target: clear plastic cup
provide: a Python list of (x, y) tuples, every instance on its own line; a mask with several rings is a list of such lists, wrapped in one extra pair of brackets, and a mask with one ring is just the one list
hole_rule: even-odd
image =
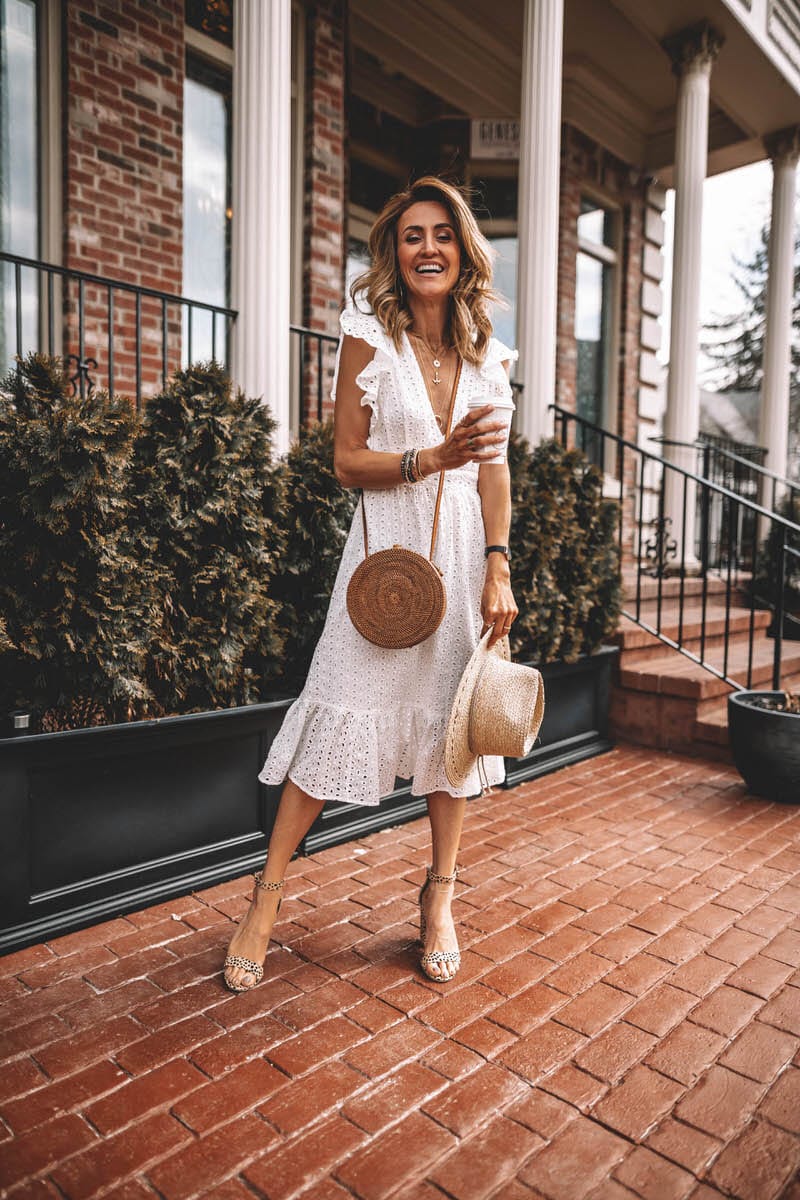
[[(505, 440), (501, 448), (498, 444), (498, 452), (495, 458), (481, 460), (487, 464), (503, 464), (506, 460), (506, 453), (514, 405), (511, 400), (489, 396), (478, 396), (469, 400), (467, 406), (470, 411), (484, 407), (491, 404), (493, 408), (492, 412), (487, 414), (482, 420), (493, 422), (503, 420), (505, 424)], [(498, 436), (502, 431), (496, 431)]]

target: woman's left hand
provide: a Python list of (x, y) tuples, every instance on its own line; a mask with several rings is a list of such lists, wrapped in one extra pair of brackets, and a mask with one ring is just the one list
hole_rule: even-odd
[(493, 632), (489, 640), (490, 646), (507, 634), (518, 614), (518, 610), (508, 577), (487, 572), (481, 600), (481, 611), (483, 619), (483, 633), (493, 626)]

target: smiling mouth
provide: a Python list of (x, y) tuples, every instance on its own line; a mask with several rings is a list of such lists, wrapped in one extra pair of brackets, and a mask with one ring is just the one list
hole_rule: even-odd
[(415, 269), (415, 273), (426, 275), (437, 275), (444, 272), (444, 267), (438, 264), (422, 264)]

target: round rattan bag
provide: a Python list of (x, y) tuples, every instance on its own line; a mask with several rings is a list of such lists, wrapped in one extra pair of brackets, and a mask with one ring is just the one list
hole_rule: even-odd
[[(429, 557), (397, 545), (370, 555), (364, 491), (361, 496), (364, 549), (365, 556), (350, 578), (346, 598), (349, 615), (357, 631), (369, 641), (384, 648), (399, 649), (417, 645), (431, 635), (440, 625), (446, 610), (446, 591), (442, 573), (433, 562), (445, 473), (443, 468), (440, 473), (434, 511)], [(450, 395), (445, 437), (449, 435), (462, 364), (459, 360)]]
[(414, 551), (396, 545), (391, 548), (368, 555), (358, 566), (352, 576), (347, 591), (347, 608), (353, 624), (360, 634), (374, 644), (391, 649), (407, 648), (422, 642), (438, 628), (446, 612), (446, 593), (441, 571), (428, 559)]

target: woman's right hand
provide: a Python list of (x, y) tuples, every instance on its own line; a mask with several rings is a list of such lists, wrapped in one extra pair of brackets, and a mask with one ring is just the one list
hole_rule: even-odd
[(506, 422), (487, 419), (495, 406), (488, 404), (479, 408), (471, 410), (454, 427), (443, 443), (425, 450), (422, 465), (426, 474), (448, 469), (456, 469), (470, 462), (480, 463), (491, 460), (501, 453), (506, 441)]

